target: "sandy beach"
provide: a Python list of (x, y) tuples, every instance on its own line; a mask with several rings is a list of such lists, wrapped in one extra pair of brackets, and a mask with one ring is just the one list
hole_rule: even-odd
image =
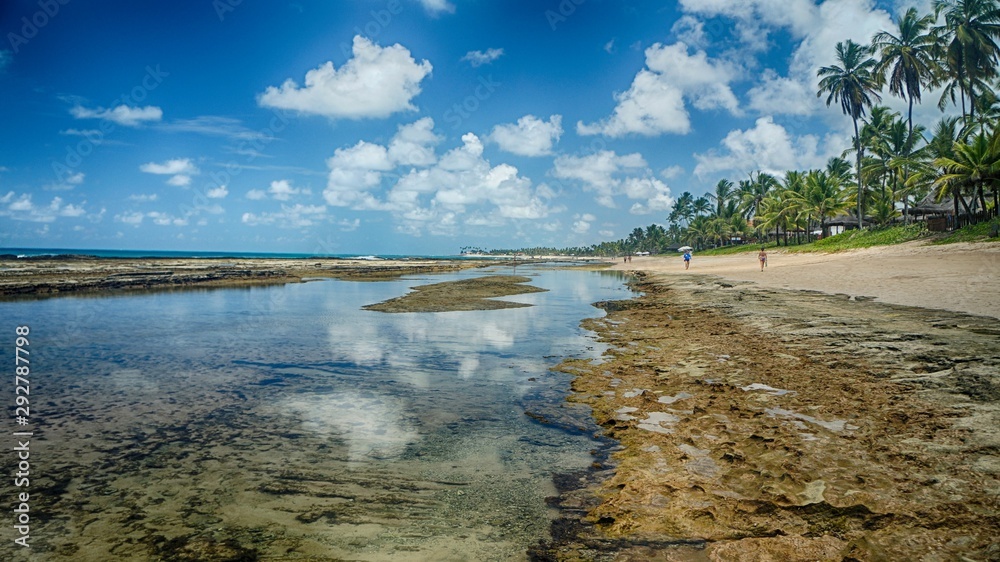
[(879, 302), (963, 312), (1000, 318), (1000, 302), (995, 283), (1000, 277), (1000, 243), (966, 243), (932, 246), (919, 242), (836, 253), (795, 253), (769, 249), (767, 267), (761, 272), (754, 252), (725, 256), (700, 256), (695, 253), (690, 269), (684, 271), (681, 256), (634, 257), (631, 263), (616, 262), (613, 269), (644, 271), (657, 274), (695, 275), (706, 274), (738, 281), (752, 281), (762, 287), (820, 291), (826, 293), (876, 298)]
[(1000, 418), (1000, 303), (992, 284), (998, 277), (1000, 244), (932, 247), (911, 244), (830, 255), (770, 253), (770, 265), (761, 273), (755, 255), (695, 258), (686, 272), (679, 256), (642, 258), (612, 267), (635, 272), (634, 288), (644, 292), (638, 299), (600, 303), (609, 315), (584, 324), (613, 346), (604, 363), (565, 361), (560, 369), (575, 375), (573, 400), (591, 406), (597, 423), (622, 447), (592, 472), (565, 486), (557, 502), (564, 515), (537, 560), (778, 561), (1000, 560)]

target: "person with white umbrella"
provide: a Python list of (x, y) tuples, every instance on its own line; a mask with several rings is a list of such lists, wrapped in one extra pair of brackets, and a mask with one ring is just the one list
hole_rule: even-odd
[(678, 251), (684, 252), (683, 255), (685, 270), (689, 269), (691, 258), (691, 252), (693, 248), (689, 246), (684, 246), (678, 249)]

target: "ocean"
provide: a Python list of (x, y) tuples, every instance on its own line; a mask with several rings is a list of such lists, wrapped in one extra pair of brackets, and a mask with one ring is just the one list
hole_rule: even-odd
[(20, 258), (33, 257), (77, 256), (90, 256), (104, 258), (173, 258), (177, 259), (222, 258), (298, 259), (317, 258), (366, 259), (440, 259), (445, 260), (468, 259), (459, 255), (438, 256), (428, 255), (413, 256), (401, 255), (341, 254), (291, 253), (199, 251), (128, 250), (98, 249), (34, 248), (0, 248), (0, 255), (12, 255)]

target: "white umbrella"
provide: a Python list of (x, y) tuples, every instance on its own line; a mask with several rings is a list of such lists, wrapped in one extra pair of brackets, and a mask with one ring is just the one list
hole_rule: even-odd
[(683, 246), (677, 249), (680, 252), (690, 251), (694, 249), (693, 248), (689, 246)]

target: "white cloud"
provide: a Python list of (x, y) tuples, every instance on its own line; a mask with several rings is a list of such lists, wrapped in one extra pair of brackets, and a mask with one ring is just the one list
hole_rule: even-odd
[(253, 189), (246, 193), (246, 198), (250, 200), (261, 200), (266, 199), (267, 195), (265, 191), (257, 189)]
[(685, 15), (678, 19), (672, 26), (671, 31), (676, 36), (679, 41), (696, 48), (703, 48), (707, 46), (707, 41), (704, 30), (704, 22), (696, 18), (689, 15)]
[(111, 121), (123, 126), (136, 127), (146, 122), (156, 122), (162, 120), (163, 111), (157, 106), (135, 107), (122, 104), (110, 109), (103, 108), (91, 109), (78, 105), (71, 108), (70, 112), (76, 119), (101, 119)]
[(417, 109), (410, 102), (421, 91), (420, 83), (432, 70), (431, 64), (425, 60), (418, 64), (407, 49), (398, 44), (384, 48), (359, 35), (353, 40), (353, 56), (340, 69), (335, 69), (331, 61), (306, 73), (304, 86), (300, 87), (290, 78), (279, 87), (270, 86), (257, 98), (260, 106), (292, 110), (334, 118), (351, 118), (386, 117), (397, 112)]
[(686, 134), (692, 129), (685, 100), (701, 111), (724, 109), (735, 116), (740, 113), (737, 99), (728, 84), (739, 75), (736, 67), (725, 61), (708, 59), (707, 53), (699, 49), (692, 55), (684, 42), (666, 46), (658, 43), (645, 50), (646, 67), (636, 75), (629, 90), (615, 95), (617, 104), (611, 116), (597, 123), (589, 124), (577, 123), (577, 132), (582, 135), (602, 134), (613, 137), (620, 137), (629, 134), (652, 136), (668, 133)]
[(455, 6), (447, 0), (419, 0), (421, 4), (430, 15), (436, 16), (442, 13), (455, 13)]
[(561, 125), (561, 115), (552, 115), (547, 122), (532, 115), (526, 115), (518, 120), (516, 124), (502, 124), (494, 127), (489, 137), (494, 142), (498, 144), (502, 150), (524, 156), (543, 156), (552, 154), (553, 144), (558, 141), (563, 131)]
[(227, 186), (220, 186), (208, 190), (205, 194), (207, 198), (214, 199), (220, 199), (225, 198), (228, 194)]
[(628, 177), (622, 183), (622, 189), (627, 198), (638, 201), (630, 207), (630, 213), (643, 215), (652, 213), (669, 211), (674, 203), (674, 198), (670, 194), (670, 189), (665, 183), (654, 177)]
[(328, 204), (335, 206), (352, 206), (372, 199), (369, 191), (381, 185), (383, 173), (392, 170), (394, 166), (385, 147), (364, 141), (359, 141), (354, 147), (337, 149), (332, 157), (326, 161), (330, 170), (324, 196)]
[(681, 5), (687, 17), (728, 18), (735, 22), (734, 28), (741, 45), (737, 55), (745, 57), (770, 48), (769, 34), (780, 29), (787, 30), (796, 44), (788, 61), (788, 73), (783, 75), (772, 69), (764, 69), (757, 85), (748, 91), (749, 107), (765, 115), (812, 115), (824, 110), (824, 100), (816, 97), (818, 69), (834, 61), (836, 43), (850, 39), (861, 44), (868, 44), (875, 33), (885, 29), (892, 29), (892, 20), (887, 12), (875, 6), (873, 0), (826, 0), (818, 4), (812, 0), (749, 0), (745, 2), (732, 2), (724, 0), (682, 0)]
[(191, 176), (199, 174), (200, 170), (192, 163), (190, 159), (184, 158), (168, 160), (162, 163), (149, 162), (140, 166), (140, 171), (147, 173), (159, 175), (172, 175), (166, 183), (174, 186), (185, 187), (191, 184)]
[(189, 222), (186, 217), (175, 217), (166, 213), (155, 211), (146, 213), (146, 216), (152, 220), (154, 224), (161, 226), (187, 226)]
[(198, 171), (190, 159), (177, 159), (169, 160), (163, 163), (150, 162), (140, 166), (140, 170), (146, 173), (165, 175), (185, 174), (189, 175), (198, 173)]
[(486, 51), (469, 51), (461, 60), (469, 62), (473, 67), (477, 67), (491, 63), (501, 57), (504, 53), (503, 49), (491, 48)]
[(434, 122), (431, 117), (424, 117), (413, 123), (400, 126), (396, 134), (390, 142), (388, 147), (387, 156), (395, 163), (399, 165), (422, 166), (429, 166), (436, 162), (436, 156), (433, 149), (442, 139), (433, 132)]
[(660, 176), (665, 179), (669, 180), (679, 176), (685, 172), (684, 168), (678, 165), (672, 165), (660, 171)]
[(171, 132), (187, 132), (213, 136), (219, 136), (226, 137), (235, 141), (270, 141), (274, 138), (269, 132), (255, 131), (244, 126), (240, 120), (234, 118), (219, 116), (200, 116), (192, 119), (181, 119), (160, 125), (158, 129)]
[(158, 198), (158, 194), (133, 194), (128, 197), (128, 200), (132, 201), (141, 202), (155, 202)]
[(357, 230), (360, 226), (361, 222), (359, 218), (352, 219), (354, 220), (342, 219), (337, 223), (341, 231), (347, 232), (351, 232)]
[(595, 215), (589, 214), (575, 215), (573, 219), (576, 219), (571, 227), (572, 231), (578, 234), (586, 234), (590, 229), (591, 225), (596, 219)]
[(11, 191), (0, 198), (0, 205), (6, 205), (5, 209), (0, 209), (0, 217), (8, 217), (14, 220), (20, 220), (34, 222), (50, 223), (61, 217), (77, 218), (84, 215), (85, 211), (81, 205), (68, 204), (60, 197), (54, 197), (47, 206), (35, 205), (32, 199), (32, 194), (25, 193), (18, 196), (15, 192)]
[[(544, 201), (552, 194), (548, 189), (533, 190), (530, 180), (521, 176), (516, 168), (507, 164), (493, 165), (483, 157), (483, 142), (471, 132), (462, 137), (462, 146), (453, 148), (437, 159), (431, 147), (441, 140), (433, 132), (433, 121), (426, 118), (401, 128), (387, 147), (361, 140), (355, 146), (338, 149), (327, 162), (330, 171), (324, 197), (329, 205), (390, 212), (401, 221), (396, 227), (399, 232), (416, 236), (425, 233), (455, 235), (461, 225), (501, 225), (508, 219), (535, 219), (547, 216), (552, 210)], [(409, 171), (400, 170), (408, 165)]]
[(604, 150), (590, 155), (580, 157), (565, 155), (555, 158), (552, 174), (556, 178), (581, 182), (586, 190), (596, 192), (596, 200), (600, 205), (611, 208), (615, 207), (614, 196), (621, 193), (622, 174), (643, 173), (647, 164), (640, 154), (636, 153), (619, 156), (613, 151)]
[[(819, 139), (812, 135), (793, 137), (782, 125), (774, 123), (772, 116), (760, 117), (752, 128), (745, 130), (731, 130), (721, 142), (722, 150), (712, 149), (705, 153), (693, 155), (698, 163), (693, 173), (700, 178), (708, 179), (723, 172), (736, 172), (743, 175), (758, 170), (781, 176), (787, 170), (801, 170), (821, 167), (829, 156), (835, 155), (819, 152)], [(844, 145), (833, 143), (824, 143), (825, 145), (839, 147)]]
[(289, 180), (279, 180), (271, 182), (268, 192), (274, 200), (285, 201), (289, 200), (292, 196), (302, 194), (304, 193), (302, 189), (292, 187)]
[(130, 212), (114, 216), (116, 221), (135, 226), (141, 224), (145, 216), (143, 213), (139, 212)]

